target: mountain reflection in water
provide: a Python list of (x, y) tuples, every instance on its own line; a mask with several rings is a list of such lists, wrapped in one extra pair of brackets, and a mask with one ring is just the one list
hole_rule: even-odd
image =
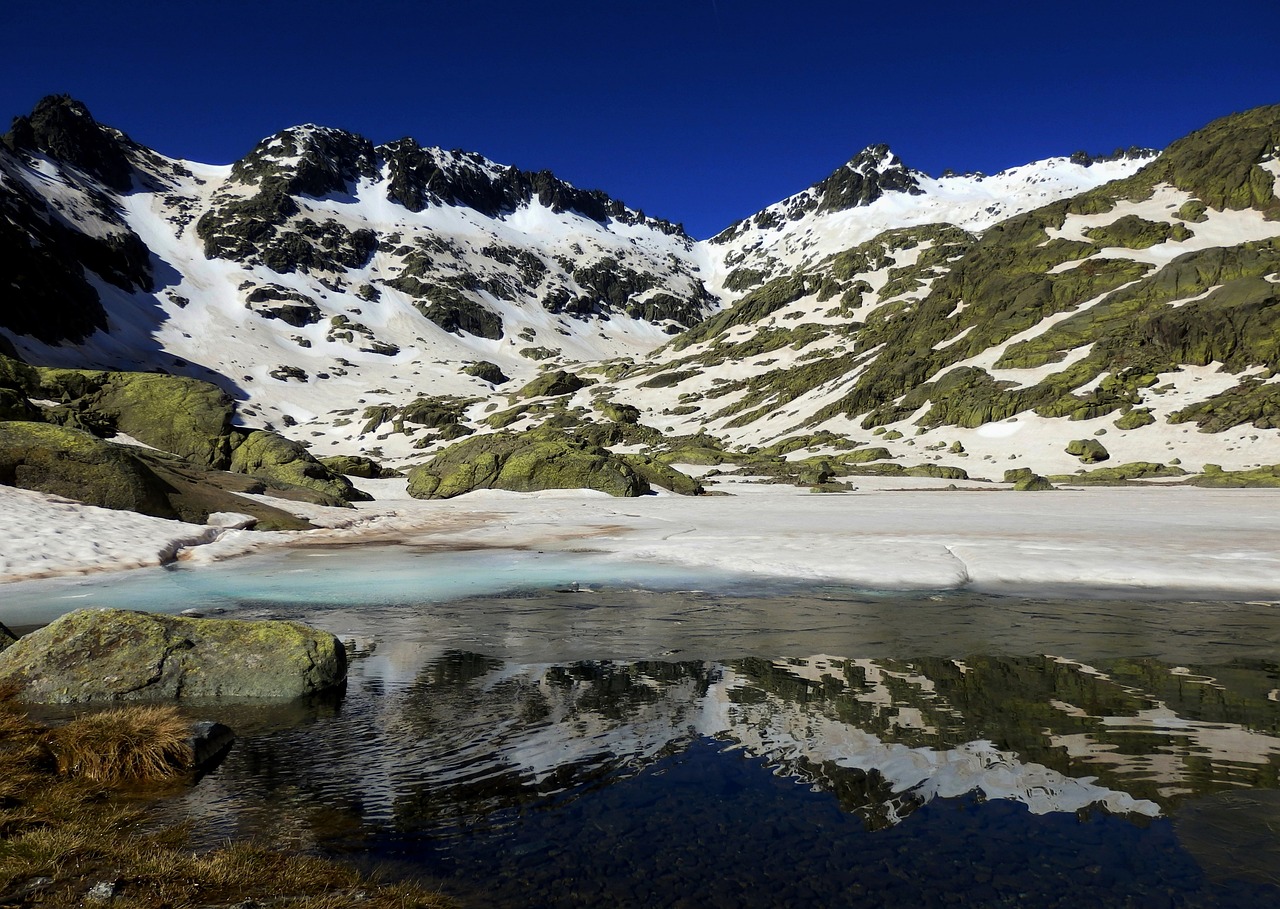
[[(1228, 796), (1280, 790), (1280, 663), (1254, 655), (1209, 665), (1113, 654), (1086, 661), (1061, 655), (867, 656), (740, 657), (723, 660), (516, 660), (510, 654), (544, 647), (506, 634), (498, 656), (442, 645), (403, 616), (392, 627), (355, 609), (308, 616), (350, 640), (354, 655), (348, 690), (339, 702), (313, 705), (290, 722), (251, 707), (221, 715), (241, 736), (225, 764), (168, 809), (194, 819), (209, 842), (250, 834), (324, 849), (438, 879), (445, 890), (502, 905), (727, 905), (1045, 905), (1257, 905), (1280, 902), (1273, 801), (1255, 799), (1231, 817), (1248, 848), (1203, 833)], [(433, 608), (419, 627), (435, 628), (464, 607)], [(476, 626), (480, 639), (504, 633)]]

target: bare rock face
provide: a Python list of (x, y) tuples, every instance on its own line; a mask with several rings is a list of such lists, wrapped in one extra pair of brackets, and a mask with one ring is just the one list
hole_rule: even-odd
[(345, 681), (345, 650), (334, 635), (295, 622), (189, 618), (122, 610), (83, 610), (67, 614), (46, 627), (26, 635), (0, 653), (0, 685), (16, 684), (23, 702), (56, 704), (227, 699), (291, 699), (333, 688)]

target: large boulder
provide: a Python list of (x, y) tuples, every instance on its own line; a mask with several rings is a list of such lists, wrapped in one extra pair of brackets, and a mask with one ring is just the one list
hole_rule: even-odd
[(248, 474), (267, 481), (310, 489), (330, 499), (326, 504), (339, 505), (355, 501), (368, 501), (371, 497), (354, 487), (346, 477), (321, 464), (301, 444), (269, 431), (259, 430), (233, 436), (230, 469), (234, 472)]
[[(87, 504), (200, 524), (206, 523), (210, 514), (232, 511), (248, 513), (256, 519), (256, 526), (263, 530), (308, 530), (312, 525), (289, 512), (241, 495), (266, 491), (263, 482), (252, 478), (200, 467), (173, 456), (105, 441), (79, 429), (43, 423), (15, 421), (0, 423), (0, 484), (54, 494)], [(308, 489), (289, 487), (275, 490), (278, 495), (326, 504), (335, 504), (333, 497)]]
[(625, 461), (610, 452), (551, 427), (541, 427), (521, 433), (502, 432), (473, 437), (444, 449), (429, 462), (409, 471), (408, 493), (418, 498), (449, 498), (478, 489), (501, 489), (520, 492), (529, 492), (550, 489), (594, 489), (616, 496), (638, 496), (650, 492), (649, 484)]
[(343, 476), (367, 479), (383, 479), (403, 476), (397, 470), (385, 468), (373, 459), (358, 455), (337, 455), (317, 459), (320, 463), (330, 470)]
[(1066, 448), (1066, 452), (1079, 458), (1082, 463), (1090, 464), (1108, 460), (1110, 456), (1105, 447), (1095, 439), (1084, 439), (1070, 441)]
[(49, 625), (24, 636), (0, 653), (0, 686), (16, 685), (19, 700), (30, 703), (70, 704), (127, 701), (158, 701), (224, 699), (292, 699), (335, 687), (345, 680), (346, 660), (343, 645), (333, 635), (296, 622), (190, 618), (122, 610), (81, 610), (66, 615)]
[(138, 457), (122, 447), (101, 440), (84, 431), (43, 423), (14, 421), (0, 423), (0, 484), (34, 490), (73, 499), (87, 504), (167, 518), (177, 518), (178, 514), (168, 501), (165, 485)]
[(617, 455), (651, 486), (657, 486), (682, 495), (701, 495), (706, 492), (699, 480), (673, 468), (647, 455), (637, 453)]
[(572, 394), (589, 385), (594, 384), (594, 380), (584, 379), (575, 374), (560, 370), (552, 370), (542, 374), (528, 383), (517, 392), (520, 397), (561, 396)]
[[(126, 434), (156, 448), (175, 454), (200, 466), (224, 469), (228, 466), (231, 424), (235, 404), (230, 397), (215, 385), (191, 378), (148, 373), (106, 372), (42, 367), (38, 369), (39, 391), (43, 396), (63, 401), (68, 414)], [(56, 410), (49, 418), (58, 418)]]

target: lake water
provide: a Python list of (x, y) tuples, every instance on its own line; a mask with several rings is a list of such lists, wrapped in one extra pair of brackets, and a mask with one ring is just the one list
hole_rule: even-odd
[(1280, 609), (1273, 603), (1038, 598), (861, 591), (731, 576), (694, 576), (585, 555), (381, 548), (297, 550), (199, 569), (153, 571), (11, 587), (3, 609), (33, 622), (81, 605), (222, 609), (237, 615), (301, 618), (339, 634), (354, 656), (345, 694), (313, 703), (201, 711), (235, 726), (239, 740), (221, 766), (164, 808), (169, 818), (194, 818), (206, 843), (249, 834), (334, 854), (398, 875), (422, 877), (474, 904), (502, 906), (984, 906), (1251, 907), (1280, 905)]

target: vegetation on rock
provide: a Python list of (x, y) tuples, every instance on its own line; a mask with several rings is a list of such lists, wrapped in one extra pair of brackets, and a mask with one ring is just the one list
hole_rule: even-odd
[(530, 492), (551, 489), (594, 489), (616, 496), (637, 496), (649, 492), (649, 484), (622, 458), (552, 427), (541, 427), (521, 433), (502, 432), (473, 437), (446, 448), (425, 464), (409, 470), (409, 494), (419, 498), (449, 498), (478, 489), (502, 489), (520, 492)]
[(120, 610), (82, 610), (66, 614), (49, 625), (28, 634), (0, 654), (0, 685), (14, 689), (19, 700), (31, 703), (65, 704), (221, 698), (297, 698), (335, 687), (345, 681), (345, 649), (333, 635), (295, 622), (203, 619)]

